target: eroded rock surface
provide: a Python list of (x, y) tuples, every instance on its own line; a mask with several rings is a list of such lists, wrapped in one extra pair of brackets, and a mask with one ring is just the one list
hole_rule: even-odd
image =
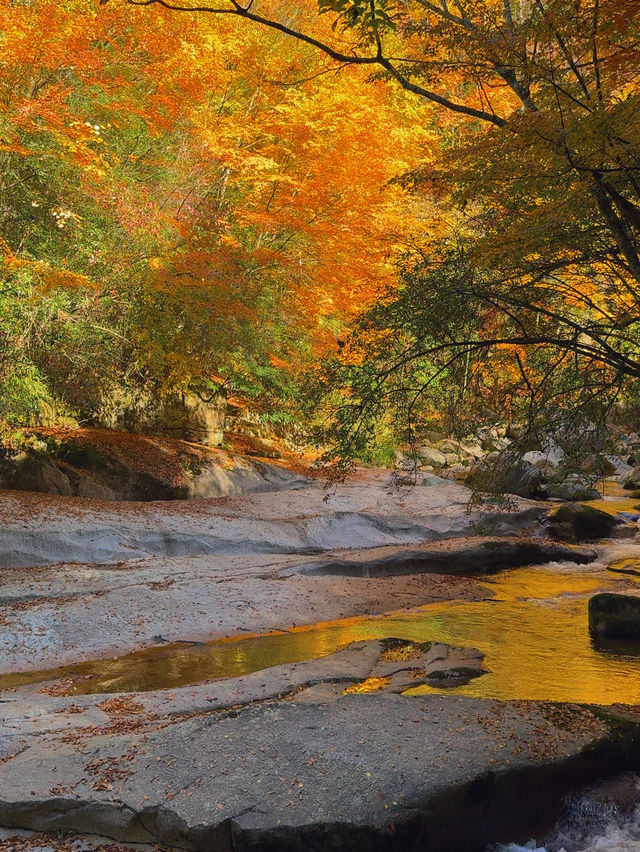
[(431, 541), (443, 538), (479, 534), (511, 534), (533, 524), (546, 513), (543, 508), (522, 500), (513, 511), (490, 511), (484, 508), (468, 513), (469, 489), (454, 483), (446, 483), (437, 488), (418, 488), (408, 491), (393, 491), (385, 473), (368, 472), (339, 487), (329, 496), (320, 482), (304, 488), (218, 500), (122, 505), (99, 501), (0, 491), (0, 568), (30, 566), (62, 562), (105, 562), (157, 556), (242, 553), (293, 553)]
[[(20, 690), (0, 707), (5, 755), (0, 781), (0, 822), (6, 827), (93, 832), (123, 841), (160, 842), (178, 850), (321, 850), (339, 843), (342, 849), (480, 849), (499, 829), (512, 830), (515, 802), (519, 802), (518, 819), (558, 796), (579, 776), (587, 780), (602, 770), (610, 757), (601, 744), (618, 737), (617, 723), (583, 707), (532, 702), (491, 702), (454, 696), (342, 695), (331, 701), (273, 701), (269, 696), (281, 686), (280, 699), (314, 683), (345, 682), (377, 666), (381, 650), (368, 643), (329, 659), (257, 673), (231, 682), (140, 696), (44, 697), (39, 713)], [(538, 773), (544, 784), (531, 783)]]
[(62, 564), (34, 569), (7, 569), (0, 574), (0, 672), (42, 669), (87, 658), (113, 656), (161, 641), (196, 640), (274, 630), (359, 615), (375, 614), (452, 599), (481, 600), (492, 594), (466, 575), (501, 566), (558, 560), (589, 562), (595, 558), (595, 551), (529, 539), (477, 537), (440, 541), (419, 546), (399, 545), (314, 556), (241, 554), (146, 559), (94, 565)]

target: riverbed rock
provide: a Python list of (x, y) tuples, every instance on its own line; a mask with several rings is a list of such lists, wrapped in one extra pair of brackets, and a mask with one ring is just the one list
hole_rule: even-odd
[(590, 482), (584, 475), (575, 474), (568, 474), (562, 481), (549, 484), (547, 488), (547, 497), (567, 501), (586, 501), (600, 499), (600, 493)]
[(444, 453), (439, 449), (427, 445), (423, 445), (417, 449), (416, 453), (420, 460), (425, 464), (432, 466), (436, 468), (445, 466), (447, 463), (447, 459)]
[(547, 495), (548, 479), (548, 474), (544, 467), (536, 463), (521, 460), (512, 467), (508, 474), (505, 485), (505, 490), (509, 493), (528, 498), (539, 499), (545, 499)]
[(397, 638), (389, 638), (381, 641), (381, 653), (368, 678), (385, 680), (380, 688), (384, 691), (399, 693), (426, 683), (443, 688), (460, 685), (487, 672), (483, 666), (484, 654), (476, 648), (463, 648), (439, 642), (429, 642), (419, 643)]
[(19, 490), (114, 501), (144, 501), (223, 497), (248, 493), (302, 487), (309, 482), (305, 476), (280, 464), (165, 438), (145, 436), (110, 430), (85, 428), (73, 430), (41, 430), (41, 434), (48, 442), (40, 440), (38, 450), (11, 455), (0, 460), (0, 487)]
[(640, 597), (609, 593), (603, 593), (593, 596), (589, 601), (588, 611), (589, 615), (589, 628), (595, 635), (613, 639), (640, 639)]
[(284, 574), (295, 573), (363, 578), (386, 577), (435, 572), (445, 574), (471, 574), (524, 565), (537, 565), (557, 561), (567, 561), (585, 565), (597, 557), (595, 550), (565, 545), (539, 538), (507, 536), (498, 537), (478, 536), (470, 539), (455, 539), (423, 544), (418, 546), (386, 547), (353, 550), (338, 554), (330, 554), (284, 569)]
[(640, 466), (635, 466), (627, 476), (623, 479), (623, 485), (624, 489), (629, 490), (636, 491), (640, 490)]
[[(494, 556), (503, 547), (498, 538), (538, 527), (547, 510), (523, 501), (508, 511), (480, 507), (468, 512), (469, 489), (446, 481), (436, 487), (389, 490), (388, 474), (364, 470), (328, 495), (320, 482), (294, 489), (215, 500), (114, 503), (13, 492), (0, 492), (0, 669), (46, 668), (62, 662), (135, 650), (159, 634), (170, 640), (195, 639), (277, 629), (367, 613), (378, 613), (454, 597), (485, 598), (488, 593), (469, 580), (454, 577), (466, 567), (456, 563), (455, 554), (475, 545), (481, 532), (495, 541)], [(438, 561), (393, 579), (363, 576), (362, 565), (383, 560), (383, 572), (422, 555), (406, 552), (441, 540)], [(304, 570), (321, 562), (346, 562), (352, 554), (351, 570), (343, 577)], [(522, 558), (533, 558), (524, 544), (506, 545), (518, 549)], [(486, 564), (491, 548), (485, 547), (477, 564)]]
[[(28, 569), (0, 573), (0, 671), (45, 669), (91, 657), (113, 656), (157, 644), (161, 640), (203, 639), (291, 629), (292, 625), (311, 624), (365, 614), (372, 615), (445, 600), (484, 600), (492, 594), (469, 577), (490, 566), (523, 564), (533, 558), (527, 544), (495, 541), (482, 552), (482, 543), (459, 539), (422, 546), (391, 546), (321, 555), (235, 554), (140, 559), (94, 565), (59, 564), (33, 572)], [(539, 561), (562, 559), (589, 562), (597, 554), (586, 548), (571, 548), (540, 540), (542, 550), (533, 551)]]
[[(586, 783), (607, 772), (621, 756), (620, 723), (612, 714), (605, 719), (587, 708), (572, 705), (485, 701), (456, 696), (347, 695), (328, 702), (267, 701), (229, 709), (154, 718), (134, 703), (95, 697), (93, 707), (109, 717), (105, 723), (73, 727), (73, 707), (67, 714), (72, 726), (60, 731), (66, 713), (57, 713), (57, 731), (47, 732), (47, 723), (38, 725), (38, 736), (29, 735), (29, 721), (13, 717), (11, 737), (23, 739), (18, 750), (4, 762), (0, 780), (0, 824), (45, 830), (94, 832), (124, 842), (157, 842), (191, 852), (234, 849), (243, 852), (319, 852), (326, 849), (417, 852), (481, 852), (491, 840), (528, 830), (542, 812), (551, 821), (561, 808), (562, 795), (579, 782)], [(626, 726), (624, 742), (627, 758), (637, 752), (637, 739)]]
[(251, 495), (229, 497), (225, 503), (210, 501), (162, 501), (143, 505), (85, 501), (70, 497), (71, 503), (58, 503), (65, 498), (0, 490), (0, 567), (36, 566), (61, 561), (100, 562), (162, 556), (244, 553), (304, 553), (342, 548), (414, 543), (476, 534), (481, 530), (506, 536), (533, 524), (546, 513), (544, 508), (522, 501), (507, 512), (482, 506), (469, 512), (470, 489), (450, 481), (435, 488), (391, 489), (388, 472), (363, 471), (328, 495), (321, 481), (308, 482), (292, 473), (291, 487), (279, 491), (277, 500), (270, 494), (271, 488), (256, 489)]
[[(337, 700), (344, 694), (360, 694), (368, 692), (400, 694), (425, 684), (444, 689), (461, 685), (486, 673), (483, 666), (484, 654), (476, 648), (461, 647), (439, 642), (415, 642), (400, 638), (391, 637), (380, 640), (358, 643), (323, 660), (326, 673), (324, 681), (313, 675), (315, 666), (311, 660), (299, 668), (299, 672), (307, 671), (311, 677), (311, 685), (292, 696), (292, 700), (308, 703), (333, 701)], [(345, 675), (339, 683), (337, 677), (328, 675), (331, 657), (337, 661), (359, 652), (360, 676), (355, 675), (356, 666), (352, 664), (352, 683), (345, 688)], [(366, 653), (370, 646), (376, 649), (377, 656), (365, 669)]]
[(552, 473), (556, 470), (561, 462), (563, 457), (556, 448), (547, 452), (539, 450), (534, 450), (526, 452), (522, 457), (523, 462), (527, 464), (534, 465), (545, 472)]
[(581, 541), (594, 540), (608, 537), (618, 523), (616, 517), (592, 506), (569, 503), (562, 506), (550, 517), (550, 531), (558, 539), (564, 541)]

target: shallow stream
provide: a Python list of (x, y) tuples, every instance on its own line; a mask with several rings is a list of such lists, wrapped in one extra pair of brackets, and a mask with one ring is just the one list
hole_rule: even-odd
[[(600, 562), (585, 566), (563, 563), (540, 567), (508, 569), (479, 579), (494, 598), (478, 602), (447, 602), (424, 606), (412, 611), (377, 617), (355, 618), (256, 636), (218, 640), (203, 644), (179, 643), (160, 645), (110, 660), (92, 661), (45, 671), (0, 676), (0, 689), (57, 678), (72, 678), (70, 692), (81, 693), (143, 691), (189, 685), (211, 679), (235, 677), (272, 666), (325, 656), (355, 641), (395, 636), (421, 642), (434, 641), (477, 647), (485, 654), (485, 666), (490, 673), (449, 691), (473, 696), (502, 699), (539, 699), (607, 704), (618, 702), (640, 703), (640, 643), (596, 648), (588, 632), (587, 607), (589, 597), (601, 589), (630, 591), (640, 585), (640, 545), (630, 542), (618, 542), (617, 565), (629, 571), (636, 564), (639, 575), (614, 573)], [(423, 685), (411, 691), (419, 693), (438, 691)]]

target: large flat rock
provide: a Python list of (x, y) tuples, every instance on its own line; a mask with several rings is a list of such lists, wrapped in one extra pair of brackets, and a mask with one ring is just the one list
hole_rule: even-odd
[[(533, 550), (508, 536), (534, 525), (545, 509), (522, 500), (512, 511), (468, 511), (469, 489), (449, 481), (405, 491), (390, 490), (387, 475), (369, 470), (328, 494), (318, 483), (297, 491), (222, 499), (145, 503), (116, 503), (0, 490), (0, 673), (45, 668), (91, 658), (119, 655), (161, 641), (200, 640), (395, 610), (448, 599), (477, 599), (488, 594), (469, 580), (446, 579), (435, 574), (474, 573), (497, 563), (509, 564), (566, 557), (579, 559), (579, 553), (537, 540)], [(335, 573), (335, 566), (355, 569)]]
[[(284, 850), (369, 849), (481, 850), (488, 840), (519, 838), (535, 818), (552, 820), (561, 794), (573, 783), (585, 782), (605, 769), (620, 737), (619, 723), (583, 707), (529, 702), (493, 702), (454, 696), (347, 695), (325, 703), (261, 700), (233, 709), (192, 710), (181, 715), (151, 715), (148, 704), (120, 715), (114, 705), (101, 704), (111, 723), (87, 727), (83, 712), (98, 712), (87, 697), (77, 716), (85, 721), (72, 727), (41, 725), (29, 736), (27, 719), (12, 718), (13, 746), (6, 753), (0, 778), (0, 824), (47, 831), (72, 829), (109, 836), (121, 841), (162, 842), (173, 848), (209, 852), (252, 849)], [(623, 747), (631, 755), (629, 733)]]

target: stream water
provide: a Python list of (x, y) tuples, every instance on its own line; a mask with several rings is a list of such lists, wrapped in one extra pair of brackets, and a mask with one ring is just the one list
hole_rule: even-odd
[[(143, 691), (189, 685), (211, 679), (235, 677), (272, 666), (325, 656), (355, 641), (395, 636), (421, 642), (434, 641), (478, 647), (485, 655), (485, 675), (448, 691), (479, 697), (502, 699), (537, 699), (608, 704), (617, 702), (640, 703), (640, 642), (596, 647), (589, 634), (587, 620), (588, 597), (601, 590), (632, 590), (640, 584), (640, 543), (625, 539), (609, 547), (605, 559), (584, 567), (569, 563), (506, 570), (479, 578), (493, 598), (478, 602), (448, 602), (424, 606), (410, 612), (394, 613), (379, 617), (355, 618), (244, 638), (228, 638), (201, 644), (177, 643), (156, 646), (114, 659), (93, 661), (49, 670), (0, 676), (0, 690), (62, 677), (71, 679), (70, 693), (86, 693)], [(426, 693), (440, 690), (421, 685), (410, 693)], [(638, 570), (638, 575), (612, 572), (607, 565), (627, 571)]]

